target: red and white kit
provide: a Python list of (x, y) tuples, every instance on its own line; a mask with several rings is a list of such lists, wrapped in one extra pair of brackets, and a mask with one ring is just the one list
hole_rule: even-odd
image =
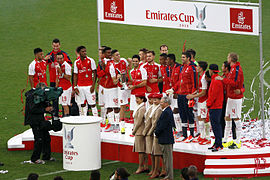
[(160, 64), (155, 63), (155, 62), (151, 64), (147, 62), (148, 63), (145, 63), (142, 67), (146, 69), (147, 73), (147, 85), (150, 89), (151, 90), (147, 90), (147, 94), (146, 96), (150, 95), (148, 94), (151, 93), (159, 93), (158, 82), (152, 83), (148, 80), (153, 79), (159, 79), (157, 78), (161, 77)]
[(93, 78), (92, 71), (95, 70), (96, 70), (96, 66), (95, 62), (92, 58), (88, 57), (87, 57), (83, 59), (79, 58), (75, 61), (74, 66), (74, 73), (79, 75), (78, 76), (77, 87), (79, 91), (79, 94), (75, 96), (75, 101), (76, 99), (77, 104), (84, 104), (84, 101), (87, 100), (88, 104), (91, 105), (95, 105), (96, 103), (96, 99), (95, 90), (92, 94), (90, 91), (90, 89), (93, 83), (92, 76)]
[(106, 73), (105, 78), (104, 88), (104, 92), (105, 108), (118, 108), (120, 107), (118, 97), (118, 88), (117, 84), (114, 84), (112, 78), (112, 77), (117, 76), (118, 72), (115, 69), (115, 64), (113, 60), (109, 60), (105, 62), (107, 63), (106, 64), (105, 73)]
[[(200, 116), (202, 118), (207, 118), (207, 116), (208, 110), (206, 105), (206, 101), (208, 97), (208, 91), (204, 96), (200, 97), (199, 96), (198, 103), (198, 116)], [(202, 72), (204, 73), (200, 76), (199, 81), (199, 93), (203, 90), (207, 90), (209, 88), (208, 85), (208, 84), (205, 78), (205, 72)]]
[(33, 76), (34, 86), (35, 88), (38, 83), (45, 83), (47, 85), (46, 71), (46, 67), (47, 65), (46, 61), (42, 60), (43, 61), (37, 61), (36, 59), (34, 60), (30, 63), (29, 68), (28, 75), (32, 75)]
[[(175, 64), (173, 67), (169, 66), (166, 69), (167, 73), (168, 71), (169, 78), (168, 76), (169, 82), (169, 87), (171, 88), (176, 84), (177, 84), (179, 79), (180, 67), (183, 65), (176, 63)], [(177, 98), (173, 98), (173, 95), (170, 96), (171, 101), (171, 105), (172, 109), (177, 108), (178, 108)]]
[(64, 105), (70, 105), (72, 89), (72, 85), (70, 81), (65, 78), (64, 79), (64, 75), (70, 75), (71, 77), (72, 73), (71, 74), (72, 69), (71, 67), (65, 60), (60, 66), (62, 73), (63, 74), (58, 74), (57, 69), (56, 70), (57, 76), (59, 80), (58, 87), (62, 87), (63, 91), (62, 95), (59, 98), (59, 104)]
[[(130, 72), (132, 84), (134, 86), (139, 84), (143, 82), (141, 81), (147, 80), (147, 73), (145, 69), (146, 68), (139, 67), (136, 69), (133, 68)], [(146, 88), (145, 86), (143, 87), (136, 88), (131, 91), (130, 104), (130, 110), (133, 111), (137, 108), (136, 98), (135, 95), (137, 94), (141, 94), (146, 93)]]

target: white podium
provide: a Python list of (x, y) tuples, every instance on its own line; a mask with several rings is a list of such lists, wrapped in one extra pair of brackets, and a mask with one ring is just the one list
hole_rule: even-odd
[(67, 170), (76, 171), (84, 171), (100, 169), (101, 167), (101, 145), (100, 128), (100, 124), (101, 118), (92, 116), (71, 116), (60, 119), (63, 123), (63, 168)]

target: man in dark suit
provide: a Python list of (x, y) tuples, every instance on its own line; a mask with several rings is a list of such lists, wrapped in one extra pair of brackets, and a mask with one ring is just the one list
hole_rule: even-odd
[(161, 100), (160, 104), (162, 108), (163, 111), (160, 117), (157, 122), (157, 125), (155, 130), (155, 134), (158, 138), (158, 142), (162, 150), (164, 162), (166, 167), (167, 175), (164, 179), (165, 180), (169, 180), (173, 179), (173, 146), (174, 142), (173, 131), (173, 127), (175, 127), (173, 113), (170, 106), (171, 103), (169, 98), (164, 96)]

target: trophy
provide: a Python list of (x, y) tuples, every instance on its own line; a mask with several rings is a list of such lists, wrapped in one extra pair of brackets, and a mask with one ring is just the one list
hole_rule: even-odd
[(124, 71), (121, 72), (118, 68), (116, 69), (121, 76), (120, 81), (122, 84), (121, 90), (127, 90), (128, 88), (127, 83), (127, 79), (126, 72)]

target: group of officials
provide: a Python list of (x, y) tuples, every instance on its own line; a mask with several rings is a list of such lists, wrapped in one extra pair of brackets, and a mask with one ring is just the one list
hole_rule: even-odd
[[(243, 72), (236, 53), (229, 53), (227, 59), (222, 65), (222, 77), (218, 73), (220, 72), (217, 64), (209, 64), (205, 61), (195, 61), (196, 52), (192, 49), (182, 52), (180, 63), (176, 62), (176, 56), (168, 53), (168, 46), (164, 45), (160, 46), (159, 64), (155, 62), (156, 56), (155, 52), (144, 48), (140, 49), (139, 53), (128, 59), (122, 58), (118, 50), (105, 46), (99, 48), (99, 60), (97, 66), (95, 60), (87, 56), (86, 46), (78, 46), (76, 50), (77, 57), (73, 65), (68, 55), (60, 49), (60, 42), (57, 38), (51, 42), (53, 50), (45, 56), (40, 48), (34, 49), (35, 59), (29, 66), (29, 77), (31, 88), (35, 88), (38, 83), (42, 82), (47, 84), (46, 71), (48, 65), (50, 76), (50, 87), (62, 87), (64, 91), (58, 101), (54, 102), (54, 108), (58, 114), (58, 103), (62, 105), (64, 110), (63, 115), (66, 116), (70, 115), (69, 108), (72, 98), (75, 98), (81, 116), (86, 116), (90, 107), (94, 116), (98, 116), (96, 90), (98, 95), (98, 104), (101, 108), (100, 115), (103, 119), (102, 125), (107, 133), (111, 131), (125, 133), (125, 108), (130, 103), (130, 116), (134, 116), (134, 127), (132, 132), (135, 136), (134, 150), (140, 154), (140, 165), (136, 173), (144, 172), (145, 153), (151, 153), (157, 168), (150, 171), (151, 177), (155, 177), (159, 171), (159, 159), (164, 149), (160, 134), (164, 131), (164, 125), (171, 119), (163, 116), (169, 106), (173, 121), (168, 123), (174, 128), (173, 134), (175, 138), (184, 143), (198, 143), (202, 145), (211, 145), (210, 136), (211, 126), (215, 136), (215, 143), (210, 148), (213, 152), (220, 151), (223, 147), (236, 148), (241, 148), (241, 112), (244, 89), (244, 81)], [(234, 141), (229, 139), (229, 135), (233, 128)], [(173, 136), (171, 140), (165, 139), (168, 144), (174, 144)], [(196, 122), (198, 134), (194, 132)], [(162, 122), (162, 117), (166, 123)]]

